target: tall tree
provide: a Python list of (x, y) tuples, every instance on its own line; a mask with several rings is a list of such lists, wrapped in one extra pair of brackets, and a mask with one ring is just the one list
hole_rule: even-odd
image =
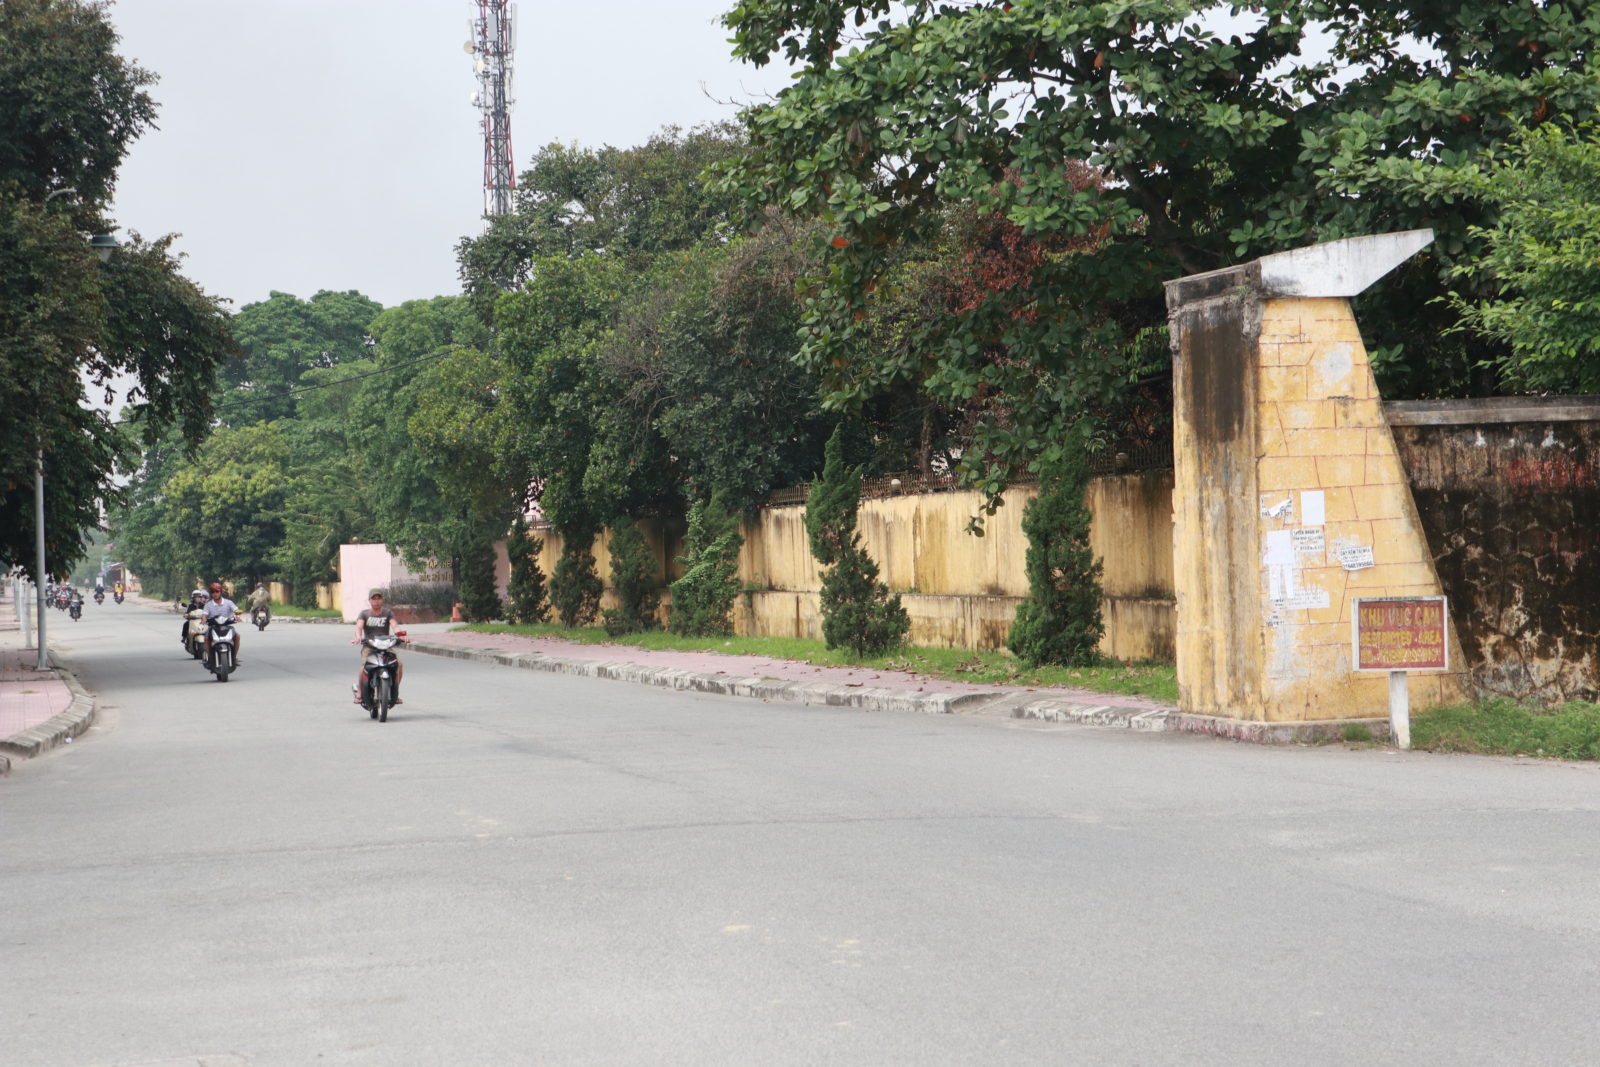
[[(835, 405), (849, 404), (861, 362), (852, 358), (900, 245), (929, 240), (957, 204), (1006, 219), (1028, 237), (1093, 236), (1093, 250), (1054, 249), (1023, 284), (944, 319), (923, 341), (924, 387), (951, 404), (985, 393), (1016, 398), (1013, 407), (992, 409), (973, 425), (966, 456), (972, 478), (992, 490), (1060, 439), (1077, 412), (1104, 409), (1142, 375), (1136, 338), (1164, 321), (1161, 281), (1315, 241), (1422, 226), (1438, 231), (1436, 247), (1382, 288), (1392, 314), (1368, 315), (1377, 366), (1393, 390), (1468, 388), (1481, 353), (1437, 337), (1453, 319), (1440, 303), (1440, 269), (1475, 253), (1469, 226), (1485, 219), (1483, 204), (1468, 195), (1466, 168), (1505, 142), (1518, 125), (1593, 114), (1600, 99), (1600, 10), (1577, 2), (1268, 0), (1244, 8), (1217, 0), (1141, 0), (1121, 4), (994, 0), (955, 4), (932, 0), (741, 0), (726, 17), (737, 55), (759, 65), (781, 56), (801, 65), (800, 75), (773, 101), (746, 112), (751, 148), (726, 177), (753, 211), (775, 205), (828, 222), (824, 269), (810, 298), (802, 360), (824, 380)], [(1076, 161), (1092, 161), (1104, 180), (1084, 183)]]
[(41, 454), (44, 462), (47, 570), (66, 573), (106, 504), (122, 498), (113, 476), (126, 439), (103, 413), (84, 407), (84, 378), (101, 388), (123, 373), (138, 382), (129, 415), (144, 444), (152, 445), (176, 424), (190, 441), (199, 441), (209, 424), (211, 387), (218, 367), (232, 348), (225, 315), (217, 304), (181, 275), (167, 239), (147, 242), (132, 233), (104, 267), (96, 262), (87, 238), (113, 229), (103, 213), (113, 191), (116, 173), (132, 142), (153, 122), (157, 106), (145, 90), (155, 77), (115, 53), (117, 39), (101, 5), (72, 0), (8, 0), (0, 6), (0, 407), (0, 570), (33, 560), (35, 534), (33, 485)]
[(223, 378), (229, 389), (222, 402), (224, 420), (231, 426), (292, 416), (297, 410), (297, 401), (292, 392), (308, 371), (369, 359), (367, 328), (383, 307), (356, 291), (337, 292), (322, 290), (306, 301), (285, 292), (273, 291), (268, 300), (243, 306), (232, 323), (241, 352), (223, 367)]

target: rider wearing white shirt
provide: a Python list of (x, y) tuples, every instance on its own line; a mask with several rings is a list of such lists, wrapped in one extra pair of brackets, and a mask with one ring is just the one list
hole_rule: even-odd
[[(223, 589), (220, 583), (212, 582), (209, 587), (210, 597), (203, 606), (204, 616), (208, 624), (205, 639), (206, 654), (209, 659), (212, 643), (212, 634), (209, 623), (212, 618), (237, 616), (238, 612), (237, 606), (223, 595)], [(239, 631), (236, 627), (232, 641), (235, 665), (239, 663), (238, 654), (240, 643)]]

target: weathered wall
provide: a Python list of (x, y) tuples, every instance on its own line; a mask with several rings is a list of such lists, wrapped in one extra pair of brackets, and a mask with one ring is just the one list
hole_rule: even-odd
[[(899, 592), (912, 622), (911, 642), (939, 647), (990, 649), (1002, 648), (1018, 603), (1027, 591), (1024, 563), (1027, 541), (1020, 528), (1023, 507), (1036, 491), (1025, 487), (1007, 493), (1004, 506), (986, 521), (981, 539), (965, 532), (969, 518), (978, 512), (981, 498), (974, 492), (917, 493), (863, 500), (858, 518), (863, 541), (891, 591)], [(1172, 472), (1158, 470), (1093, 478), (1087, 498), (1093, 515), (1091, 545), (1104, 564), (1102, 608), (1107, 627), (1101, 650), (1120, 659), (1170, 661), (1173, 653)], [(756, 519), (745, 523), (738, 578), (747, 591), (736, 606), (735, 623), (738, 633), (821, 638), (820, 573), (806, 542), (803, 505), (762, 508)], [(681, 573), (673, 557), (681, 552), (681, 533), (646, 521), (641, 527), (658, 558), (673, 561), (662, 576), (668, 582)], [(538, 562), (548, 576), (561, 554), (561, 535), (544, 530), (545, 546)], [(601, 535), (595, 549), (597, 573), (609, 577), (608, 535)]]
[[(1352, 672), (1350, 630), (1353, 600), (1365, 596), (1434, 595), (1441, 590), (1349, 303), (1343, 297), (1270, 298), (1255, 265), (1168, 283), (1175, 353), (1175, 575), (1179, 599), (1177, 649), (1180, 702), (1186, 711), (1243, 719), (1286, 721), (1381, 716), (1388, 705), (1387, 677)], [(1464, 696), (1458, 650), (1450, 674), (1411, 674), (1412, 699), (1421, 705)]]
[(1387, 411), (1474, 683), (1481, 692), (1551, 703), (1600, 698), (1600, 397), (1418, 402), (1387, 404)]

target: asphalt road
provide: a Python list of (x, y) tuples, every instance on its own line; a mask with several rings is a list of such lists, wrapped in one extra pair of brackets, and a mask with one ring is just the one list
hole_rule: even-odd
[(348, 702), (355, 657), (346, 628), (282, 624), (246, 636), (239, 675), (221, 686), (180, 652), (176, 616), (109, 604), (51, 632), (105, 709), (102, 726), (0, 783), (0, 1064), (486, 1064), (1580, 1064), (1600, 1059), (1600, 776), (1594, 767), (1364, 751), (1256, 747), (1185, 736), (772, 705), (410, 655), (405, 706), (381, 726)]

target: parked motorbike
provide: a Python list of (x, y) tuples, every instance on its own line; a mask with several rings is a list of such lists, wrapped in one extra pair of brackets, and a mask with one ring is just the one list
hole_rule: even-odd
[(205, 663), (206, 668), (214, 674), (218, 682), (227, 682), (232, 671), (236, 669), (233, 642), (237, 621), (235, 616), (215, 616), (205, 621), (212, 638), (210, 650)]
[(70, 604), (68, 609), (70, 617), (73, 621), (77, 621), (81, 618), (82, 610), (82, 601), (74, 599)]
[(360, 702), (369, 712), (371, 718), (386, 723), (388, 712), (394, 705), (395, 686), (398, 675), (398, 657), (394, 650), (405, 638), (405, 630), (391, 635), (377, 634), (362, 638), (362, 647), (366, 651), (364, 675)]
[(204, 639), (207, 629), (203, 609), (195, 608), (188, 611), (186, 615), (188, 621), (184, 632), (184, 647), (195, 659), (201, 659), (204, 654)]
[(258, 608), (252, 609), (252, 621), (259, 631), (264, 631), (270, 620), (270, 611), (268, 606), (264, 605)]

